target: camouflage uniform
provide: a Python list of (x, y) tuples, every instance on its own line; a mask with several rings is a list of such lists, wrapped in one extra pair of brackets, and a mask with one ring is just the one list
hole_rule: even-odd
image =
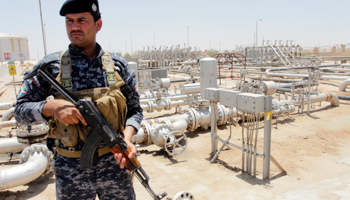
[[(79, 166), (80, 158), (70, 158), (59, 155), (55, 156), (55, 164), (54, 168), (56, 177), (56, 191), (57, 199), (94, 199), (98, 195), (100, 199), (136, 199), (131, 181), (131, 175), (117, 165), (112, 152), (99, 157), (95, 156), (92, 169), (84, 170), (80, 170)], [(58, 96), (59, 94), (53, 87), (40, 76), (34, 76), (32, 79), (24, 80), (18, 95), (17, 104), (15, 110), (15, 116), (17, 123), (31, 125), (42, 123), (47, 123), (50, 118), (46, 118), (41, 115), (41, 112), (48, 96)], [(99, 44), (97, 44), (99, 54), (96, 59), (90, 61), (85, 53), (69, 46), (69, 50), (72, 60), (72, 75), (73, 91), (78, 91), (86, 89), (101, 87), (108, 87), (105, 70), (102, 67), (101, 57), (104, 53)], [(119, 56), (110, 54), (114, 62), (115, 68), (118, 72), (126, 84), (120, 88), (126, 99), (128, 113), (127, 114), (125, 126), (133, 126), (137, 131), (143, 118), (142, 109), (139, 103), (139, 96), (136, 86), (135, 73), (127, 66), (127, 62)], [(34, 67), (40, 66), (45, 62), (47, 63), (46, 70), (56, 78), (60, 70), (60, 56), (61, 52), (57, 52), (46, 56)], [(81, 152), (84, 143), (80, 142), (74, 149)], [(58, 145), (62, 148), (69, 149), (61, 143)], [(99, 148), (103, 147), (106, 144), (100, 143)]]

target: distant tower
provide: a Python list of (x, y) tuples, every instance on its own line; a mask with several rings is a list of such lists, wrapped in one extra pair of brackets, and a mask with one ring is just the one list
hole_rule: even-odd
[(14, 61), (29, 60), (30, 60), (28, 43), (28, 39), (25, 37), (4, 33), (0, 33), (0, 62), (4, 62), (9, 61), (7, 56), (10, 56), (10, 59)]

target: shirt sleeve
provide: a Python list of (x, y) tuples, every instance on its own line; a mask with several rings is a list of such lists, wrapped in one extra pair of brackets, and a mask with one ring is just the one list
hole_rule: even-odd
[[(24, 80), (17, 96), (17, 101), (14, 113), (14, 116), (18, 124), (23, 125), (33, 125), (43, 123), (47, 123), (47, 118), (43, 117), (41, 113), (44, 105), (47, 102), (46, 99), (50, 94), (51, 89), (51, 85), (44, 80), (39, 76), (36, 75), (31, 78)], [(46, 69), (52, 73), (56, 63), (51, 63)], [(40, 61), (33, 69), (35, 69), (41, 65)]]

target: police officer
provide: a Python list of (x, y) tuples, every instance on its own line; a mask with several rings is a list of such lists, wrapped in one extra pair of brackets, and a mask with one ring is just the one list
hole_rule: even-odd
[[(63, 138), (58, 138), (58, 153), (55, 157), (54, 171), (56, 178), (56, 199), (95, 199), (96, 195), (101, 199), (126, 200), (135, 199), (135, 195), (131, 180), (131, 175), (125, 168), (125, 159), (119, 154), (114, 155), (107, 150), (103, 141), (99, 146), (94, 159), (92, 168), (82, 170), (79, 166), (79, 156), (85, 141), (81, 139), (79, 134), (78, 139), (71, 147), (68, 139), (65, 144)], [(71, 61), (69, 65), (71, 71), (69, 75), (72, 91), (75, 92), (95, 88), (110, 87), (101, 57), (107, 54), (96, 41), (96, 33), (102, 29), (102, 21), (97, 0), (67, 0), (63, 5), (60, 11), (60, 15), (65, 17), (67, 34), (71, 42), (67, 53)], [(86, 121), (75, 106), (68, 101), (56, 98), (60, 94), (54, 89), (39, 75), (24, 81), (18, 95), (17, 104), (15, 110), (15, 118), (19, 124), (32, 125), (42, 123), (50, 123), (52, 131), (55, 123), (63, 124), (68, 127), (74, 127), (80, 124), (87, 125)], [(126, 105), (126, 119), (123, 123), (122, 132), (125, 140), (131, 150), (130, 157), (136, 156), (136, 148), (131, 142), (131, 138), (138, 130), (143, 117), (139, 101), (139, 95), (136, 88), (135, 74), (124, 59), (116, 55), (110, 55), (110, 59), (123, 82), (119, 89), (124, 97)], [(46, 70), (55, 77), (62, 76), (62, 51), (45, 56), (35, 67), (39, 67), (46, 62)], [(54, 100), (46, 100), (49, 95), (55, 96)]]

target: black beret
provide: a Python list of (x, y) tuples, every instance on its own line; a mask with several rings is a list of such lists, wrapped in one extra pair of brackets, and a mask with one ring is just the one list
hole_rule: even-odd
[(65, 14), (76, 13), (86, 12), (90, 12), (94, 18), (95, 22), (96, 21), (101, 18), (100, 12), (99, 11), (99, 7), (98, 0), (67, 0), (62, 6), (60, 13), (61, 16), (65, 16)]

